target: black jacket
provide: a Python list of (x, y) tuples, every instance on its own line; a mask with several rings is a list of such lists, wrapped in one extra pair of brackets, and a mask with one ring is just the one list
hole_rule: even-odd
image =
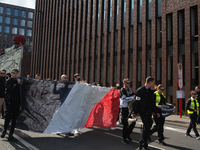
[(8, 79), (5, 83), (5, 102), (7, 106), (7, 104), (15, 106), (19, 106), (21, 102), (20, 101), (20, 84), (18, 84), (17, 80), (11, 77), (11, 78)]
[(133, 103), (133, 107), (132, 114), (143, 113), (147, 113), (152, 114), (153, 112), (156, 113), (156, 109), (155, 100), (154, 91), (150, 89), (146, 89), (146, 88), (147, 87), (143, 86), (138, 89), (137, 89), (136, 93), (136, 97), (134, 102)]
[(0, 98), (5, 98), (5, 83), (6, 79), (1, 77), (0, 78)]

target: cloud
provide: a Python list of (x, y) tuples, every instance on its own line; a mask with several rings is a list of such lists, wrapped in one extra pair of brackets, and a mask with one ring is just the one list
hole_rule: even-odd
[(16, 5), (24, 7), (26, 7), (30, 8), (35, 9), (35, 0), (0, 0), (0, 2), (9, 4)]

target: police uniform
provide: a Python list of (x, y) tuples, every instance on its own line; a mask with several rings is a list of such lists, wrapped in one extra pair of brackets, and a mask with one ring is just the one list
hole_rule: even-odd
[[(152, 129), (150, 132), (150, 136), (151, 135), (155, 132), (157, 131), (158, 132), (159, 142), (161, 142), (161, 144), (164, 140), (164, 134), (163, 136), (164, 129), (165, 117), (162, 116), (161, 109), (156, 107), (157, 111), (158, 114), (159, 112), (160, 116), (158, 119), (157, 115), (154, 114), (154, 119), (156, 124)], [(156, 105), (166, 105), (166, 98), (163, 93), (159, 94), (158, 91), (155, 91), (154, 93), (156, 98), (156, 102), (155, 100)]]
[[(190, 118), (190, 123), (186, 133), (186, 135), (189, 135), (191, 131), (192, 127), (194, 131), (194, 132), (197, 138), (198, 136), (199, 138), (199, 134), (196, 128), (197, 115), (199, 115), (199, 103), (197, 99), (193, 99), (191, 96), (191, 98), (187, 100), (187, 103), (186, 108)], [(198, 110), (196, 111), (198, 112), (194, 112), (194, 109)]]
[(134, 122), (130, 125), (128, 125), (128, 119), (127, 121), (129, 113), (128, 104), (129, 102), (133, 101), (135, 94), (132, 90), (132, 89), (121, 88), (120, 93), (120, 111), (122, 115), (122, 117), (123, 131), (122, 136), (125, 141), (128, 138), (130, 141), (130, 134), (131, 134), (133, 129), (135, 126), (135, 122)]
[(145, 86), (141, 86), (136, 92), (136, 99), (133, 103), (133, 109), (131, 113), (135, 115), (138, 113), (140, 114), (141, 119), (143, 123), (143, 131), (141, 135), (139, 146), (139, 149), (142, 149), (143, 146), (146, 149), (148, 149), (147, 139), (148, 139), (151, 127), (153, 122), (152, 119), (152, 114), (155, 113), (156, 115), (156, 109), (153, 90), (149, 89), (151, 88), (147, 89)]

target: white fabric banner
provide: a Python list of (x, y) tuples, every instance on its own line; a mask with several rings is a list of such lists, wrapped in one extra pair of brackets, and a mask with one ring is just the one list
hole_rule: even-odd
[(112, 89), (108, 88), (101, 87), (95, 86), (90, 86), (87, 84), (80, 83), (76, 83), (60, 108), (55, 114), (53, 118), (44, 132), (45, 133), (66, 133), (71, 131), (74, 129), (83, 128), (85, 125), (92, 109), (93, 109), (94, 105), (101, 101), (101, 99)]

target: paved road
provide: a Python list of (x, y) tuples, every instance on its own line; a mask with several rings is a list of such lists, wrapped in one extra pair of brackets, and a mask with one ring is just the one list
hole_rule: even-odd
[[(141, 128), (141, 123), (138, 121), (134, 130), (131, 136), (134, 141), (128, 145), (125, 145), (121, 143), (122, 126), (120, 125), (117, 126), (116, 130), (111, 130), (107, 128), (88, 128), (80, 130), (83, 133), (75, 137), (67, 138), (63, 135), (41, 134), (30, 132), (18, 130), (14, 133), (19, 137), (21, 142), (14, 143), (12, 142), (8, 142), (6, 139), (0, 140), (0, 150), (8, 150), (6, 149), (13, 150), (22, 150), (20, 149), (27, 150), (47, 150), (45, 149), (52, 150), (80, 150), (78, 149), (85, 150), (122, 150), (120, 149), (132, 150), (137, 148), (140, 135)], [(165, 134), (167, 146), (163, 146), (158, 144), (157, 139), (157, 133), (154, 134), (152, 138), (153, 141), (150, 143), (150, 147), (154, 150), (161, 149), (172, 150), (170, 149), (192, 150), (192, 149), (196, 150), (199, 149), (200, 142), (194, 138), (189, 138), (185, 137), (185, 129), (179, 128), (176, 126), (168, 126), (168, 124), (165, 128)], [(3, 120), (0, 118), (0, 133), (2, 130)], [(199, 126), (198, 128), (199, 132), (200, 130)], [(191, 134), (194, 136), (194, 133)]]

